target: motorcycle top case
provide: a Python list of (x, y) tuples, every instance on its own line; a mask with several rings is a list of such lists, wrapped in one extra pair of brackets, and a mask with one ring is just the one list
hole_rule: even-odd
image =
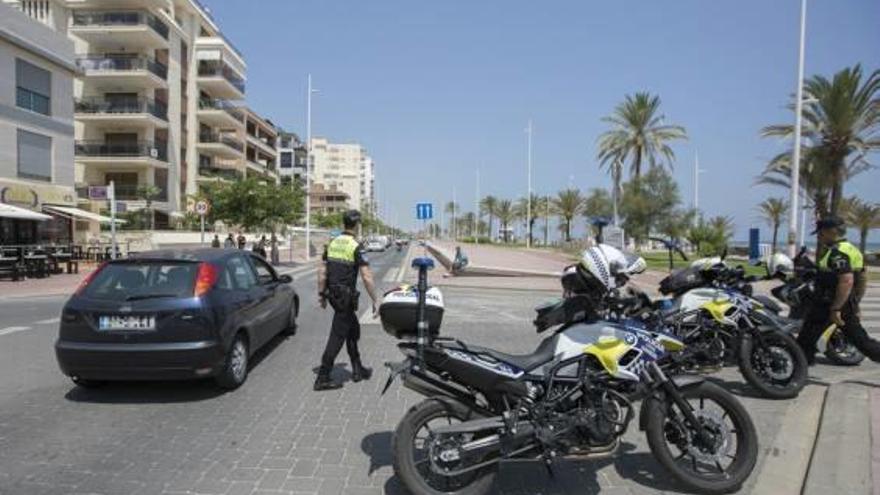
[[(387, 292), (384, 296), (379, 308), (380, 317), (385, 332), (398, 339), (415, 339), (418, 335), (417, 323), (418, 315), (418, 292), (415, 286), (402, 286)], [(444, 311), (444, 305), (442, 293), (437, 287), (430, 287), (426, 293), (426, 305), (425, 312), (429, 333), (433, 336), (438, 335)]]

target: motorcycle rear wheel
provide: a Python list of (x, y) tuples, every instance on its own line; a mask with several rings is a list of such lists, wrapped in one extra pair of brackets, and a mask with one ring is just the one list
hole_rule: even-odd
[[(646, 434), (651, 452), (663, 467), (690, 490), (711, 495), (729, 493), (738, 490), (751, 473), (756, 463), (758, 452), (758, 441), (755, 427), (747, 411), (734, 396), (720, 387), (708, 381), (679, 390), (683, 397), (691, 406), (701, 422), (711, 434), (713, 440), (712, 445), (707, 445), (698, 439), (693, 428), (687, 425), (678, 406), (669, 399), (665, 401), (654, 400), (647, 409)], [(707, 403), (714, 403), (716, 408), (706, 408)]]
[[(755, 338), (745, 337), (742, 341), (740, 347), (739, 365), (741, 373), (748, 383), (760, 392), (762, 396), (773, 399), (787, 399), (796, 397), (806, 384), (808, 376), (808, 363), (803, 351), (794, 339), (788, 335), (779, 331), (769, 331), (761, 335), (762, 343), (757, 342)], [(779, 373), (783, 376), (773, 376)]]
[(420, 434), (424, 434), (426, 425), (436, 420), (440, 424), (451, 424), (481, 417), (460, 402), (428, 399), (411, 408), (399, 423), (392, 437), (392, 462), (395, 473), (410, 492), (415, 494), (438, 495), (484, 495), (491, 490), (497, 471), (497, 464), (454, 477), (446, 477), (432, 471), (426, 451), (420, 457), (416, 452)]

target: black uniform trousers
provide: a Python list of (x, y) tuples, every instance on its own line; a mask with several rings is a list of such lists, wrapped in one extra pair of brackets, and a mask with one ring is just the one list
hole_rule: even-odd
[[(843, 332), (851, 343), (868, 358), (876, 362), (880, 362), (880, 341), (870, 337), (865, 330), (856, 314), (856, 304), (850, 299), (841, 309), (841, 317), (844, 322)], [(812, 361), (817, 351), (816, 345), (823, 332), (830, 324), (830, 303), (819, 303), (811, 306), (807, 313), (801, 330), (797, 339), (798, 343), (805, 353), (808, 359)]]
[(325, 374), (329, 375), (332, 369), (336, 358), (345, 343), (352, 367), (360, 364), (360, 356), (358, 348), (358, 343), (360, 336), (360, 326), (356, 312), (352, 309), (347, 311), (334, 311), (330, 334), (323, 354), (321, 359), (320, 374)]

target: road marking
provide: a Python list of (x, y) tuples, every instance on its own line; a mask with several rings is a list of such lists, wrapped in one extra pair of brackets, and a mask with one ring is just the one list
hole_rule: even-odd
[(24, 326), (13, 326), (11, 327), (7, 327), (0, 330), (0, 336), (14, 333), (22, 331), (30, 330), (32, 327)]
[(397, 277), (398, 272), (399, 274), (399, 269), (390, 269), (388, 270), (387, 270), (385, 275), (383, 278), (383, 282), (386, 283), (392, 283)]
[(41, 325), (46, 325), (55, 324), (60, 322), (60, 317), (54, 317), (56, 318), (52, 318), (35, 322), (34, 324)]

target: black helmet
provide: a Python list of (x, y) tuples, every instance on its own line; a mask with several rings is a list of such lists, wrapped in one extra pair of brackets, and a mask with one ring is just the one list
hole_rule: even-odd
[(343, 223), (346, 228), (350, 228), (355, 226), (361, 222), (361, 213), (357, 210), (348, 210), (342, 215)]

